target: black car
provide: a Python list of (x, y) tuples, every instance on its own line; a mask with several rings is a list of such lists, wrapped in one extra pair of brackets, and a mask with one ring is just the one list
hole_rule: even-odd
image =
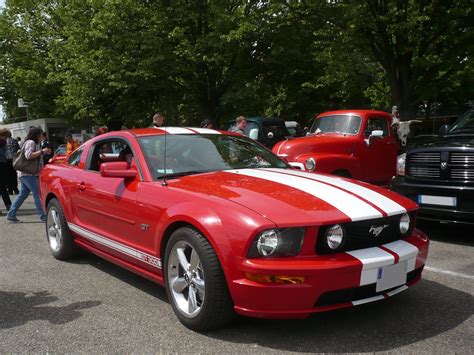
[(418, 218), (443, 222), (474, 224), (474, 107), (461, 116), (451, 127), (445, 126), (441, 127), (439, 136), (420, 141), (410, 147), (405, 154), (399, 155), (397, 163), (397, 176), (391, 182), (391, 189), (417, 202), (420, 207)]
[[(254, 117), (246, 117), (247, 125), (244, 131), (246, 136), (255, 140), (256, 140), (270, 149), (278, 142), (285, 139), (287, 137), (291, 135), (285, 125), (285, 120), (278, 118)], [(235, 121), (227, 121), (227, 129), (229, 130), (235, 125)]]

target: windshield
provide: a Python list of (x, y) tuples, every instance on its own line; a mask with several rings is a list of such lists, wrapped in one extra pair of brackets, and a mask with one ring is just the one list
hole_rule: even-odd
[(247, 137), (211, 134), (207, 135), (166, 135), (166, 160), (164, 158), (165, 136), (161, 135), (141, 137), (139, 141), (147, 161), (148, 167), (154, 179), (159, 179), (165, 176), (178, 176), (213, 171), (248, 168), (288, 168), (287, 164), (271, 152), (257, 144)]
[(448, 134), (455, 134), (463, 132), (470, 132), (474, 133), (474, 109), (469, 111), (468, 111), (459, 118), (450, 129), (449, 128)]
[(360, 128), (361, 122), (361, 118), (357, 116), (349, 115), (333, 115), (329, 116), (320, 117), (315, 119), (310, 130), (310, 133), (334, 133), (354, 135), (358, 133)]

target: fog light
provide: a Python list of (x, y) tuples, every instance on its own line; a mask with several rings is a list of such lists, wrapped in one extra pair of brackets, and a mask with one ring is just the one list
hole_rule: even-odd
[(315, 170), (316, 166), (316, 163), (314, 159), (312, 158), (308, 158), (305, 163), (305, 166), (307, 170), (311, 172)]
[(410, 217), (407, 213), (406, 213), (402, 215), (400, 219), (400, 225), (399, 223), (400, 232), (403, 236), (404, 235), (409, 231), (411, 222)]
[(326, 236), (326, 238), (328, 247), (332, 250), (334, 250), (338, 248), (342, 245), (344, 238), (344, 230), (341, 225), (336, 224), (327, 229)]
[(305, 277), (303, 276), (299, 276), (277, 275), (272, 275), (254, 274), (246, 272), (245, 275), (246, 278), (252, 281), (260, 283), (265, 283), (288, 284), (300, 284), (304, 283)]
[(276, 230), (269, 230), (264, 232), (260, 235), (260, 236), (257, 242), (257, 249), (260, 255), (264, 256), (268, 256), (273, 254), (277, 248), (278, 246), (278, 242), (279, 240), (278, 235)]

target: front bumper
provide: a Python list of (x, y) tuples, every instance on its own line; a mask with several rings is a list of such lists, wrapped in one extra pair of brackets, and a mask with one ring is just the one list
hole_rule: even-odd
[(390, 182), (390, 189), (418, 203), (418, 196), (421, 195), (450, 197), (456, 197), (457, 203), (457, 207), (451, 207), (431, 205), (426, 205), (420, 204), (417, 216), (418, 219), (437, 221), (447, 223), (474, 224), (474, 188), (470, 187), (460, 186), (431, 185), (421, 184), (409, 183), (402, 177), (397, 176)]
[[(415, 229), (410, 237), (381, 246), (330, 255), (317, 256), (305, 258), (293, 258), (287, 260), (255, 259), (244, 259), (239, 266), (242, 275), (246, 273), (272, 275), (305, 276), (304, 284), (265, 284), (252, 281), (244, 277), (234, 280), (231, 284), (231, 291), (237, 313), (248, 316), (266, 318), (304, 318), (313, 313), (358, 305), (387, 298), (406, 289), (420, 280), (428, 252), (429, 241), (425, 234)], [(406, 281), (377, 293), (377, 286), (382, 270), (391, 265), (399, 265), (406, 273)]]

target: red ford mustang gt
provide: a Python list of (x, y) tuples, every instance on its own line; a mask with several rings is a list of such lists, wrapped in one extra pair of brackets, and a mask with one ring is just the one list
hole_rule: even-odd
[(390, 191), (352, 180), (294, 170), (284, 161), (246, 137), (208, 129), (167, 127), (159, 129), (144, 129), (108, 133), (88, 141), (59, 164), (50, 164), (44, 168), (40, 180), (42, 199), (47, 211), (46, 234), (52, 254), (60, 260), (72, 257), (79, 247), (165, 286), (173, 309), (182, 323), (193, 330), (204, 330), (221, 326), (230, 320), (234, 313), (256, 317), (306, 317), (312, 313), (357, 305), (393, 296), (420, 280), (427, 255), (429, 242), (426, 236), (414, 228), (417, 204)]

